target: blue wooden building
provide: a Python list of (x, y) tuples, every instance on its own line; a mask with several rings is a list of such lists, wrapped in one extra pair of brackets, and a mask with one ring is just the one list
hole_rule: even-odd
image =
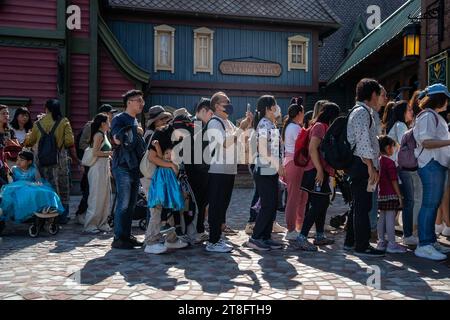
[(145, 84), (148, 106), (160, 104), (164, 106), (193, 108), (201, 97), (211, 96), (216, 91), (226, 91), (237, 110), (235, 118), (243, 116), (249, 103), (254, 108), (257, 98), (264, 94), (274, 94), (282, 110), (286, 111), (291, 97), (301, 95), (307, 100), (319, 90), (319, 45), (322, 40), (338, 29), (340, 20), (322, 0), (175, 0), (148, 0), (142, 1), (110, 0), (103, 3), (102, 15), (111, 30), (132, 61), (150, 74), (149, 83)]

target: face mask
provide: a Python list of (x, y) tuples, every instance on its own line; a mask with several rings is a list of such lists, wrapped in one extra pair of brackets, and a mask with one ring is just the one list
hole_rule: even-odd
[(229, 104), (227, 105), (225, 105), (224, 108), (224, 112), (230, 116), (234, 113), (234, 109), (233, 105)]
[(276, 108), (276, 112), (275, 110), (274, 115), (276, 118), (281, 117), (281, 109), (277, 104)]

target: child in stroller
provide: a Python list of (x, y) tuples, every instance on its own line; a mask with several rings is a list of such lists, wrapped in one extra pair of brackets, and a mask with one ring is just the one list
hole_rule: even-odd
[(52, 188), (51, 186), (41, 180), (39, 173), (33, 162), (34, 156), (31, 151), (23, 151), (18, 154), (17, 165), (12, 168), (8, 179), (11, 183), (3, 186), (0, 192), (1, 200), (1, 209), (2, 213), (0, 219), (3, 223), (7, 221), (13, 221), (17, 223), (23, 223), (34, 219), (33, 223), (29, 228), (29, 235), (32, 237), (37, 237), (42, 229), (46, 226), (48, 231), (51, 235), (55, 235), (59, 232), (59, 227), (56, 221), (57, 216), (64, 212), (64, 208), (59, 197)]

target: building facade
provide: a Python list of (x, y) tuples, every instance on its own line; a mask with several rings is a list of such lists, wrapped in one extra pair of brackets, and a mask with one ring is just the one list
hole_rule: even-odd
[(416, 18), (420, 17), (421, 11), (421, 5), (420, 0), (408, 0), (403, 5), (360, 41), (343, 62), (332, 76), (327, 85), (327, 89), (331, 92), (340, 92), (342, 99), (341, 105), (350, 108), (354, 105), (355, 99), (355, 87), (359, 80), (366, 77), (375, 78), (385, 87), (389, 95), (393, 99), (409, 99), (414, 91), (420, 87), (419, 70), (420, 61), (418, 56), (410, 58), (404, 58), (404, 32), (407, 27), (414, 23), (414, 19), (409, 19), (412, 17)]
[(450, 25), (450, 0), (422, 0), (422, 17), (425, 18), (421, 20), (421, 59), (420, 63), (421, 85), (423, 88), (434, 83), (442, 83), (448, 86), (450, 85), (450, 69), (449, 65), (450, 43), (450, 31), (448, 26)]
[(149, 105), (157, 105), (193, 108), (202, 96), (211, 96), (215, 91), (223, 90), (228, 94), (236, 109), (235, 119), (244, 115), (248, 104), (254, 109), (258, 97), (264, 94), (274, 94), (285, 113), (292, 96), (302, 96), (307, 100), (309, 96), (317, 92), (319, 87), (319, 56), (318, 52), (320, 40), (335, 31), (339, 26), (339, 20), (323, 1), (303, 1), (299, 0), (283, 1), (195, 1), (165, 0), (138, 1), (110, 0), (105, 8), (103, 15), (113, 33), (133, 61), (151, 75), (147, 101)]
[[(50, 98), (57, 98), (61, 101), (65, 115), (69, 117), (75, 130), (78, 131), (96, 112), (99, 104), (107, 102), (120, 106), (120, 98), (123, 91), (132, 88), (145, 89), (151, 76), (129, 59), (100, 15), (99, 2), (86, 0), (52, 0), (30, 1), (5, 0), (0, 2), (0, 103), (8, 105), (13, 113), (15, 107), (27, 106), (34, 117), (44, 111), (44, 102)], [(79, 27), (70, 27), (71, 16)]]

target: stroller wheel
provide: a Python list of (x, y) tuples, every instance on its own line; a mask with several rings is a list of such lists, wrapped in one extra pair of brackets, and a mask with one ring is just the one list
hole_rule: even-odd
[(139, 228), (144, 231), (148, 230), (147, 229), (147, 221), (144, 217), (144, 219), (141, 219), (139, 222)]
[(54, 235), (58, 234), (59, 230), (59, 228), (58, 224), (57, 224), (53, 222), (51, 222), (48, 226), (48, 232), (49, 234), (54, 236)]
[(112, 215), (111, 214), (108, 218), (107, 222), (110, 227), (113, 228), (114, 226), (114, 219)]
[(34, 238), (38, 237), (40, 230), (40, 229), (37, 225), (33, 223), (29, 228), (28, 232), (29, 232), (30, 237)]

